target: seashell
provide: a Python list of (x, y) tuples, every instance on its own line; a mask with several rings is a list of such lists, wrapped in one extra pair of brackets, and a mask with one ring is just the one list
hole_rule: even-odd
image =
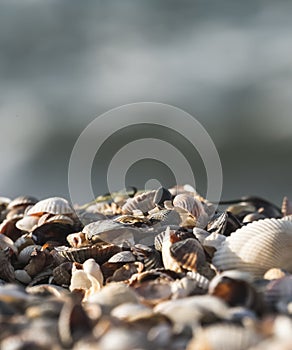
[(132, 322), (142, 318), (146, 319), (147, 318), (155, 315), (152, 309), (151, 308), (141, 304), (133, 303), (124, 303), (116, 307), (111, 311), (111, 315), (114, 317), (127, 322)]
[(142, 212), (143, 213), (147, 213), (155, 207), (154, 198), (156, 192), (157, 191), (153, 190), (151, 191), (145, 192), (136, 196), (132, 198), (128, 198), (126, 202), (122, 207), (122, 210), (123, 214), (132, 214), (134, 210), (138, 210)]
[(38, 202), (27, 212), (27, 215), (33, 215), (40, 216), (46, 213), (55, 214), (53, 215), (62, 214), (73, 214), (74, 210), (67, 200), (63, 198), (59, 197), (52, 197), (45, 199)]
[(64, 246), (55, 247), (55, 251), (56, 251), (62, 256), (69, 260), (69, 261), (83, 263), (88, 259), (93, 258), (100, 264), (104, 263), (106, 261), (115, 254), (121, 251), (121, 248), (113, 244), (108, 244), (96, 244), (95, 245), (76, 248), (71, 248)]
[(23, 231), (30, 232), (37, 226), (39, 218), (38, 217), (30, 216), (24, 216), (24, 217), (16, 222), (16, 226), (19, 230)]
[(209, 219), (207, 214), (204, 209), (204, 207), (200, 201), (196, 198), (191, 195), (185, 194), (180, 194), (174, 197), (173, 204), (175, 208), (180, 208), (187, 211), (189, 213), (194, 217), (198, 226), (204, 228), (207, 224)]
[(46, 262), (46, 253), (43, 251), (39, 250), (38, 251), (36, 247), (32, 253), (31, 252), (31, 257), (29, 263), (25, 266), (24, 270), (32, 277), (36, 276), (39, 273), (44, 269)]
[(263, 278), (267, 280), (272, 280), (281, 278), (289, 274), (285, 271), (285, 270), (277, 268), (271, 268), (264, 274)]
[(157, 206), (161, 208), (164, 207), (164, 202), (172, 199), (172, 195), (169, 190), (163, 187), (159, 187), (155, 192), (153, 199), (153, 203)]
[(19, 252), (24, 248), (27, 246), (36, 244), (33, 241), (30, 234), (24, 234), (18, 238), (14, 243), (14, 244), (18, 251)]
[(171, 298), (172, 294), (172, 292), (170, 284), (165, 281), (153, 281), (149, 280), (149, 281), (142, 282), (142, 283), (134, 287), (136, 292), (139, 297), (141, 303), (147, 306), (151, 306), (152, 307), (159, 304), (159, 303), (167, 300)]
[(7, 248), (12, 251), (11, 252), (17, 253), (17, 248), (14, 243), (12, 239), (3, 234), (0, 234), (0, 249), (3, 250), (7, 249)]
[(31, 255), (33, 252), (40, 251), (42, 247), (40, 245), (36, 245), (32, 244), (34, 245), (29, 245), (23, 248), (19, 253), (17, 258), (19, 263), (23, 265), (27, 264), (31, 258)]
[(193, 295), (205, 294), (205, 290), (202, 288), (200, 286), (196, 279), (191, 278), (187, 276), (179, 280), (175, 280), (170, 284), (172, 296), (172, 299), (183, 298)]
[(28, 284), (31, 282), (31, 278), (29, 274), (28, 275), (27, 271), (23, 270), (15, 270), (15, 279), (22, 283), (27, 285)]
[(237, 229), (241, 227), (242, 226), (238, 219), (230, 212), (226, 211), (225, 212), (216, 214), (209, 222), (207, 226), (207, 230), (209, 233), (213, 233), (213, 232), (224, 235), (224, 236), (228, 236)]
[(196, 190), (191, 185), (187, 184), (183, 185), (176, 185), (171, 188), (168, 189), (172, 196), (174, 197), (180, 194), (190, 194), (194, 195), (196, 194)]
[(66, 224), (52, 223), (48, 222), (44, 224), (40, 226), (39, 226), (33, 230), (32, 235), (33, 238), (36, 243), (41, 245), (45, 244), (49, 241), (54, 241), (59, 243), (60, 244), (65, 244), (67, 235), (73, 232), (74, 232), (74, 228), (70, 225)]
[(134, 262), (136, 261), (135, 256), (132, 252), (128, 251), (123, 251), (118, 253), (117, 253), (111, 257), (108, 261), (110, 263), (123, 263)]
[(175, 243), (170, 246), (170, 253), (171, 257), (177, 261), (182, 268), (193, 271), (197, 271), (198, 267), (204, 265), (206, 261), (205, 254), (203, 249), (201, 245), (197, 240), (192, 238), (189, 238)]
[(168, 317), (175, 325), (197, 327), (201, 323), (222, 320), (226, 320), (228, 312), (228, 308), (224, 302), (218, 298), (213, 296), (205, 295), (200, 295), (198, 296), (192, 296), (185, 298), (171, 300), (163, 302), (154, 307), (154, 312), (162, 314)]
[(10, 264), (9, 256), (10, 254), (9, 249), (2, 250), (1, 248), (0, 253), (0, 278), (8, 282), (14, 282), (15, 280), (15, 274), (14, 269), (11, 263)]
[(96, 303), (100, 305), (104, 313), (110, 312), (115, 307), (124, 303), (138, 303), (138, 299), (136, 293), (129, 287), (123, 284), (116, 283), (112, 283), (105, 286), (98, 292), (88, 297), (88, 303)]
[(67, 235), (66, 239), (70, 245), (71, 247), (78, 248), (89, 244), (88, 240), (86, 240), (85, 235), (83, 232), (75, 232), (77, 233), (72, 233), (68, 235)]
[(133, 232), (137, 232), (136, 228), (129, 227), (125, 227), (124, 225), (115, 222), (111, 220), (103, 220), (101, 221), (97, 221), (85, 226), (82, 231), (85, 235), (86, 239), (89, 241), (95, 242), (102, 241), (110, 243), (119, 244), (123, 243), (124, 241), (128, 241), (134, 244)]
[(233, 307), (236, 306), (242, 306), (246, 307), (250, 309), (256, 309), (257, 311), (261, 311), (262, 305), (261, 301), (256, 291), (251, 284), (252, 278), (248, 273), (235, 270), (230, 270), (216, 276), (210, 281), (209, 288), (209, 294), (216, 296), (222, 299), (229, 305)]
[(12, 219), (5, 219), (0, 225), (0, 233), (5, 235), (10, 238), (14, 241), (19, 238), (22, 234), (21, 230), (18, 229), (15, 225), (16, 223), (19, 219), (19, 217), (16, 217)]
[(142, 262), (145, 270), (149, 270), (162, 267), (162, 262), (161, 255), (157, 250), (141, 244), (135, 244), (131, 249), (137, 260)]
[(195, 281), (199, 288), (203, 289), (203, 290), (207, 291), (209, 287), (209, 283), (210, 283), (208, 279), (204, 276), (197, 272), (192, 271), (188, 271), (186, 275), (191, 279)]
[(253, 222), (239, 229), (233, 233), (225, 241), (215, 253), (212, 261), (216, 268), (221, 271), (233, 269), (237, 269), (249, 272), (256, 277), (261, 277), (268, 269), (276, 267), (284, 269), (292, 273), (292, 262), (290, 258), (292, 245), (292, 222), (278, 219), (266, 219)]
[(208, 327), (204, 328), (197, 332), (195, 336), (187, 346), (187, 350), (203, 350), (207, 349), (218, 350), (245, 350), (249, 349), (259, 343), (262, 339), (262, 337), (254, 331), (249, 329), (244, 328), (239, 326), (226, 324), (221, 324), (219, 325), (212, 325)]
[(149, 220), (143, 216), (137, 216), (126, 214), (127, 215), (122, 215), (115, 218), (113, 221), (116, 222), (120, 223), (124, 225), (130, 225), (141, 226), (144, 224), (149, 225), (151, 224)]
[(264, 297), (266, 302), (275, 307), (277, 303), (281, 302), (287, 304), (292, 301), (292, 275), (288, 275), (290, 276), (285, 276), (281, 278), (270, 281), (266, 287), (264, 293)]
[(60, 214), (56, 215), (49, 214), (45, 214), (41, 216), (38, 221), (38, 226), (41, 226), (45, 224), (52, 223), (56, 223), (64, 225), (68, 225), (73, 226), (74, 224), (74, 222), (69, 216)]
[[(40, 272), (33, 276), (32, 277), (32, 281), (28, 284), (29, 287), (38, 285), (43, 284), (48, 284), (52, 278), (52, 269), (48, 267), (44, 267)], [(32, 271), (34, 269), (33, 265), (32, 267)]]
[(113, 282), (119, 282), (129, 280), (132, 276), (133, 275), (141, 272), (142, 271), (144, 266), (143, 265), (141, 262), (135, 262), (131, 263), (127, 263), (125, 264), (121, 267), (115, 270), (115, 271), (111, 277), (107, 278), (106, 282), (108, 283)]
[(53, 269), (53, 274), (54, 282), (62, 286), (69, 286), (71, 279), (72, 273), (71, 275), (72, 265), (73, 265), (72, 262), (65, 262), (61, 264)]
[(266, 217), (266, 216), (259, 212), (256, 212), (248, 214), (243, 218), (242, 223), (245, 224), (255, 221), (263, 219), (267, 218)]
[(230, 206), (225, 210), (228, 212), (229, 212), (241, 220), (247, 214), (255, 212), (257, 209), (253, 204), (245, 202), (240, 202)]
[(175, 225), (179, 226), (181, 222), (181, 218), (179, 214), (176, 210), (170, 209), (163, 209), (148, 216), (148, 219), (153, 222), (154, 222), (156, 226), (157, 224), (162, 225), (168, 226), (169, 225)]
[(292, 215), (292, 202), (288, 199), (289, 198), (285, 196), (283, 199), (281, 210), (282, 214), (284, 217), (287, 216)]
[(34, 197), (30, 196), (21, 196), (17, 197), (11, 201), (10, 202), (7, 207), (8, 210), (10, 210), (16, 207), (20, 206), (24, 206), (33, 205), (37, 203), (38, 201), (39, 200)]

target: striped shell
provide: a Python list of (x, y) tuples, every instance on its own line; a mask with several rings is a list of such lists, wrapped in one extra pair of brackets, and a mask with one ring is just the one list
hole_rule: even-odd
[(233, 233), (223, 243), (214, 255), (212, 262), (218, 270), (225, 270), (236, 269), (249, 272), (256, 277), (261, 277), (268, 269), (276, 267), (285, 269), (292, 273), (292, 262), (291, 258), (292, 240), (292, 222), (279, 219), (266, 219), (253, 222), (239, 229)]
[(24, 206), (33, 205), (37, 203), (38, 201), (39, 200), (34, 197), (28, 196), (19, 196), (14, 199), (8, 204), (7, 209), (9, 210), (15, 207), (20, 206)]
[(28, 210), (27, 215), (35, 215), (40, 216), (44, 214), (44, 213), (48, 213), (56, 215), (61, 214), (73, 214), (74, 210), (67, 200), (63, 198), (59, 197), (51, 197), (40, 201), (33, 206), (33, 207)]
[(128, 198), (126, 202), (123, 206), (121, 211), (125, 214), (132, 214), (134, 210), (138, 210), (142, 212), (142, 213), (146, 213), (148, 212), (155, 207), (154, 201), (154, 197), (156, 192), (154, 189), (153, 191), (145, 192), (132, 198)]
[(206, 260), (204, 251), (201, 245), (197, 240), (192, 238), (189, 238), (175, 243), (170, 246), (170, 254), (179, 264), (183, 268), (187, 270), (193, 271), (197, 271), (197, 268), (205, 264)]

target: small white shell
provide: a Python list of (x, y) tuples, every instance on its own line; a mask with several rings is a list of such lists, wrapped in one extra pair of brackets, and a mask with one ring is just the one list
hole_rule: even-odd
[(40, 201), (33, 206), (33, 207), (28, 210), (27, 215), (35, 215), (39, 216), (43, 214), (44, 213), (48, 213), (56, 215), (59, 214), (73, 214), (74, 210), (67, 200), (63, 198), (59, 197), (51, 197)]
[(279, 219), (266, 219), (253, 222), (233, 232), (223, 243), (215, 253), (213, 259), (213, 263), (218, 270), (225, 270), (236, 269), (249, 272), (256, 277), (261, 277), (268, 269), (276, 267), (284, 269), (292, 273), (292, 262), (291, 258), (292, 242), (292, 222)]
[(16, 227), (21, 230), (24, 231), (29, 232), (33, 231), (33, 230), (36, 226), (38, 222), (39, 218), (34, 216), (24, 216), (24, 217), (16, 222)]

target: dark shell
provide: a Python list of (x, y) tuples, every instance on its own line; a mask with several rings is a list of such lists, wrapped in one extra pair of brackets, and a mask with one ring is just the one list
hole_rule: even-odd
[(71, 248), (64, 246), (59, 247), (55, 247), (55, 249), (61, 256), (65, 257), (69, 261), (82, 263), (88, 259), (93, 258), (97, 263), (102, 264), (115, 254), (121, 251), (121, 248), (115, 245), (109, 244), (96, 244), (91, 246), (76, 248)]
[(158, 206), (159, 207), (163, 207), (165, 201), (170, 200), (172, 199), (172, 195), (169, 190), (163, 187), (159, 187), (155, 192), (155, 194), (153, 200), (154, 204)]
[(71, 272), (73, 264), (72, 262), (65, 262), (53, 269), (53, 272), (54, 282), (61, 286), (64, 285), (69, 286), (70, 284), (71, 277), (72, 273)]
[(144, 264), (144, 268), (145, 270), (149, 270), (163, 267), (161, 255), (157, 250), (142, 244), (135, 244), (131, 249), (137, 260), (140, 261)]
[(173, 258), (185, 269), (192, 271), (197, 271), (198, 267), (205, 265), (206, 259), (205, 254), (203, 249), (200, 243), (196, 239), (192, 238), (189, 238), (184, 240), (177, 242), (171, 245), (170, 249), (170, 253)]
[(242, 226), (238, 219), (231, 213), (227, 211), (224, 211), (226, 212), (216, 214), (210, 221), (207, 226), (207, 230), (210, 234), (214, 232), (219, 234), (223, 234), (224, 236), (228, 236)]

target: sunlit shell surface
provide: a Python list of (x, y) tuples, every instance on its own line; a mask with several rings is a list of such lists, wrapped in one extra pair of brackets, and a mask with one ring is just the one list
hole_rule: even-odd
[(9, 210), (15, 207), (20, 206), (24, 206), (33, 205), (37, 203), (38, 201), (35, 197), (29, 196), (19, 196), (14, 199), (8, 204), (7, 209)]
[(35, 215), (40, 216), (44, 213), (48, 213), (56, 215), (59, 214), (73, 214), (74, 210), (67, 200), (63, 198), (59, 197), (51, 197), (40, 201), (33, 206), (29, 211), (28, 209), (27, 215)]
[(257, 277), (261, 277), (268, 269), (277, 267), (285, 269), (292, 273), (292, 262), (291, 258), (292, 240), (292, 222), (279, 219), (266, 219), (253, 222), (239, 229), (233, 233), (223, 243), (214, 255), (212, 262), (218, 270), (225, 270), (236, 269), (249, 272)]
[(134, 210), (139, 210), (143, 213), (147, 213), (148, 212), (155, 207), (154, 201), (154, 197), (156, 192), (154, 189), (153, 191), (145, 192), (132, 198), (127, 199), (126, 203), (124, 204), (122, 208), (122, 212), (125, 214), (132, 214)]
[(210, 350), (208, 349), (217, 350), (244, 350), (248, 349), (252, 346), (260, 342), (261, 337), (253, 331), (244, 328), (239, 326), (231, 325), (214, 325), (203, 329), (199, 332), (195, 336), (192, 341), (188, 344), (187, 350)]

